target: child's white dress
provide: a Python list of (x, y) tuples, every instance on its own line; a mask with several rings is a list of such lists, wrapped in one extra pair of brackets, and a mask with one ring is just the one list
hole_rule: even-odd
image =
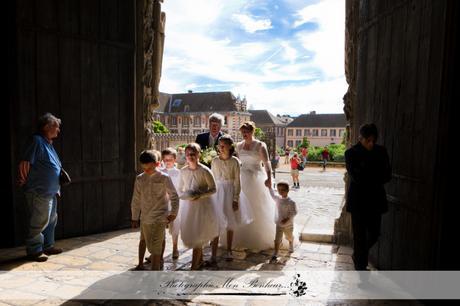
[[(234, 230), (240, 226), (251, 223), (253, 214), (252, 211), (246, 202), (239, 201), (241, 188), (240, 183), (240, 162), (237, 158), (232, 156), (229, 160), (223, 160), (217, 157), (212, 161), (211, 169), (215, 178), (217, 187), (217, 191), (214, 197), (215, 201), (214, 206), (219, 223), (219, 231), (221, 235), (228, 230)], [(239, 209), (235, 211), (233, 209), (233, 201), (239, 202)]]
[[(176, 188), (176, 192), (178, 190), (180, 175), (180, 170), (175, 167), (167, 169), (166, 167), (161, 169), (161, 171), (167, 174), (168, 174), (172, 181), (174, 186)], [(181, 211), (180, 207), (183, 205), (181, 200), (180, 199), (179, 206), (179, 211), (174, 221), (170, 223), (169, 222), (168, 228), (170, 235), (175, 236), (179, 235), (180, 229), (180, 211)], [(169, 206), (170, 210), (171, 210), (170, 204)]]
[[(180, 209), (181, 221), (180, 225), (181, 238), (185, 246), (189, 248), (200, 248), (209, 243), (213, 239), (218, 236), (219, 231), (219, 227), (214, 208), (212, 195), (216, 192), (216, 187), (214, 178), (212, 172), (202, 164), (198, 164), (198, 169), (192, 170), (187, 166), (181, 169), (181, 173), (179, 182), (178, 193), (182, 201)], [(191, 200), (193, 193), (198, 193), (202, 196), (197, 200)]]

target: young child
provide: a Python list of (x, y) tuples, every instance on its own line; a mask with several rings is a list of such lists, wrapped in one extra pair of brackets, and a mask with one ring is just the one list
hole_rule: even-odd
[(178, 147), (177, 150), (177, 157), (176, 159), (177, 163), (177, 167), (178, 169), (182, 169), (186, 164), (185, 151), (184, 147)]
[[(233, 260), (232, 251), (233, 232), (236, 227), (243, 224), (249, 224), (252, 220), (252, 214), (246, 205), (239, 206), (239, 198), (241, 189), (240, 184), (240, 162), (237, 158), (233, 156), (234, 148), (234, 142), (229, 134), (221, 136), (218, 142), (219, 156), (214, 158), (211, 165), (212, 171), (216, 180), (217, 190), (214, 206), (219, 223), (219, 229), (220, 235), (226, 231), (227, 235), (227, 251), (225, 257), (227, 261)], [(212, 241), (212, 251), (211, 264), (216, 263), (216, 256), (219, 239), (219, 235)]]
[(181, 199), (183, 199), (181, 211), (181, 238), (185, 246), (193, 249), (193, 253), (191, 270), (197, 270), (202, 266), (203, 262), (202, 247), (217, 236), (219, 228), (214, 209), (211, 195), (216, 192), (216, 187), (214, 178), (212, 172), (205, 166), (199, 163), (200, 147), (197, 143), (191, 143), (186, 146), (185, 150), (187, 165), (181, 171), (178, 191)]
[(294, 249), (294, 239), (293, 235), (294, 225), (294, 217), (297, 213), (297, 209), (296, 204), (293, 200), (288, 197), (289, 189), (289, 182), (279, 181), (276, 186), (278, 192), (278, 196), (271, 187), (269, 187), (270, 193), (272, 197), (276, 203), (277, 210), (276, 229), (276, 233), (274, 245), (274, 253), (270, 261), (271, 263), (275, 263), (277, 259), (279, 248), (284, 234), (285, 238), (289, 241), (289, 252), (293, 253)]
[[(180, 170), (176, 168), (176, 163), (177, 151), (173, 148), (169, 147), (161, 152), (164, 168), (160, 170), (167, 174), (168, 174), (172, 181), (175, 188), (177, 189), (179, 185)], [(170, 235), (172, 236), (173, 244), (173, 248), (172, 259), (178, 259), (179, 255), (178, 248), (178, 237), (180, 230), (180, 214), (178, 214), (173, 222), (169, 223), (168, 227)], [(162, 258), (164, 251), (164, 247), (163, 246)]]
[[(179, 206), (179, 198), (172, 182), (168, 175), (161, 172), (157, 169), (160, 164), (160, 154), (158, 151), (149, 150), (141, 152), (139, 160), (144, 171), (136, 177), (131, 205), (132, 217), (131, 224), (133, 228), (139, 227), (139, 220), (140, 218), (141, 236), (141, 241), (145, 241), (145, 245), (151, 254), (151, 270), (160, 270), (160, 266), (162, 247), (165, 235), (165, 230), (166, 224), (173, 221), (177, 214)], [(143, 269), (143, 254), (139, 254), (139, 262), (136, 269)], [(170, 213), (168, 207), (169, 202), (172, 208)], [(141, 242), (139, 246), (139, 251), (141, 251)]]

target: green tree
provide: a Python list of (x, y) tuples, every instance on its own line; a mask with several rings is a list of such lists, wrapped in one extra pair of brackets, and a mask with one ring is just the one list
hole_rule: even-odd
[(259, 140), (264, 141), (265, 135), (265, 134), (262, 130), (261, 128), (256, 128), (254, 133), (254, 137)]
[(306, 138), (308, 137), (303, 137), (302, 142), (297, 146), (297, 150), (300, 151), (300, 148), (308, 148), (310, 144), (308, 139)]
[(151, 124), (153, 125), (153, 129), (154, 133), (166, 134), (171, 132), (159, 121), (155, 121)]

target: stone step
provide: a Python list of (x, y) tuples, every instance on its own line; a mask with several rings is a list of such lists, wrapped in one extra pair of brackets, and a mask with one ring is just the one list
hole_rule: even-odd
[(310, 232), (309, 232), (301, 232), (300, 235), (300, 240), (302, 241), (309, 242), (328, 243), (333, 243), (334, 241), (334, 237), (333, 233)]

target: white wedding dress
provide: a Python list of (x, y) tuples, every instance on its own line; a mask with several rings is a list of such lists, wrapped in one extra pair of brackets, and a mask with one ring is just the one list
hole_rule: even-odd
[(265, 144), (255, 139), (248, 150), (243, 149), (243, 143), (239, 143), (236, 149), (242, 164), (241, 171), (241, 185), (240, 202), (243, 202), (251, 208), (253, 215), (253, 222), (249, 224), (241, 226), (235, 230), (233, 245), (236, 248), (247, 248), (254, 251), (269, 249), (274, 247), (275, 231), (275, 214), (276, 208), (275, 203), (269, 194), (269, 190), (265, 185), (265, 181), (267, 177), (266, 171), (262, 166), (260, 155), (260, 148)]

